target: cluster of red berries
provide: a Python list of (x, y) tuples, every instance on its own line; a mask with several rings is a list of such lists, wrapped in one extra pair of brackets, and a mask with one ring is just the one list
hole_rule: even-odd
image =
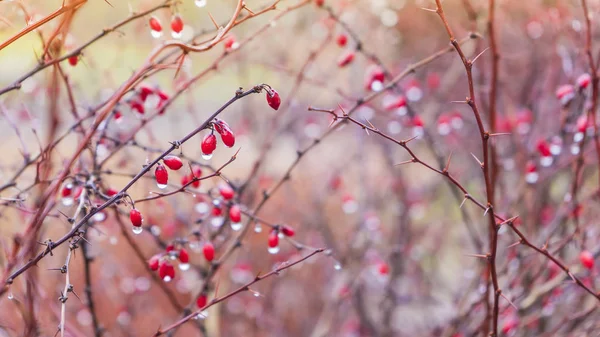
[[(184, 23), (182, 17), (178, 14), (174, 14), (171, 19), (171, 33), (172, 37), (177, 39), (180, 38), (184, 27)], [(151, 36), (154, 38), (160, 38), (163, 33), (163, 29), (162, 25), (160, 21), (156, 16), (152, 16), (149, 20), (149, 24), (151, 31)]]
[(276, 254), (280, 251), (279, 244), (279, 239), (285, 236), (290, 237), (295, 235), (294, 229), (290, 227), (285, 225), (275, 226), (269, 234), (268, 239), (268, 252), (272, 254)]

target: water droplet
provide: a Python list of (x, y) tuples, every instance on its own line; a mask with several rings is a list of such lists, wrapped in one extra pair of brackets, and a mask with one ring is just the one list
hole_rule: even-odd
[(384, 87), (382, 82), (380, 81), (373, 81), (371, 84), (371, 90), (375, 92), (377, 92), (381, 91)]
[(579, 154), (580, 150), (580, 148), (578, 144), (573, 144), (571, 147), (571, 152), (574, 156), (575, 155)]
[(161, 233), (161, 228), (156, 225), (152, 225), (154, 226), (151, 226), (150, 230), (151, 234), (155, 236), (159, 236)]
[(284, 234), (281, 232), (279, 232), (278, 235), (279, 238), (282, 239), (284, 238)]
[(144, 228), (140, 227), (133, 226), (132, 229), (133, 233), (137, 235), (141, 234), (143, 230), (143, 229)]
[(209, 204), (204, 202), (200, 202), (196, 204), (194, 208), (197, 213), (203, 214), (207, 213), (210, 209), (209, 206)]
[(338, 262), (337, 261), (334, 265), (334, 269), (338, 271), (342, 269), (342, 267), (340, 263)]
[(213, 155), (211, 154), (203, 154), (201, 155), (204, 160), (209, 160), (211, 159)]
[(13, 293), (9, 293), (7, 297), (8, 297), (9, 301), (10, 300), (14, 299), (14, 297)]
[(110, 236), (109, 243), (112, 245), (116, 245), (118, 243), (118, 239), (116, 237), (112, 236), (111, 238)]
[(182, 35), (182, 32), (177, 32), (173, 31), (172, 30), (171, 35), (174, 39), (180, 39)]
[(253, 291), (253, 295), (256, 297), (259, 297), (260, 295), (260, 293), (255, 291), (254, 293)]
[(527, 173), (525, 177), (526, 182), (532, 184), (536, 183), (539, 177), (539, 174), (536, 172), (529, 172), (531, 173)]
[(163, 184), (157, 183), (157, 187), (160, 189), (165, 189), (167, 186), (167, 184)]
[(71, 206), (73, 204), (74, 200), (74, 199), (70, 197), (65, 197), (67, 198), (62, 198), (62, 204), (65, 206)]
[(262, 231), (262, 226), (260, 224), (256, 224), (254, 228), (254, 232), (257, 233), (261, 233)]
[(163, 34), (162, 31), (159, 31), (151, 30), (151, 36), (156, 39), (160, 38), (162, 35)]
[(178, 266), (181, 271), (186, 271), (190, 269), (190, 264), (188, 263), (180, 263), (179, 266)]
[(243, 226), (242, 223), (236, 222), (237, 223), (232, 222), (230, 225), (232, 229), (232, 230), (237, 231), (239, 231), (242, 227)]
[(94, 221), (99, 222), (101, 222), (105, 220), (106, 218), (106, 214), (103, 212), (97, 212), (93, 217)]
[(343, 203), (342, 206), (343, 211), (347, 214), (351, 214), (357, 211), (358, 209), (358, 204), (356, 201), (352, 200), (351, 200)]
[(582, 132), (577, 132), (576, 134), (575, 132), (574, 138), (574, 142), (580, 142), (584, 137), (584, 133)]
[(551, 156), (540, 157), (540, 162), (541, 166), (546, 167), (548, 167), (552, 165), (553, 161), (553, 157)]
[(212, 226), (217, 228), (222, 226), (223, 224), (223, 218), (221, 217), (215, 217), (211, 219), (211, 224)]
[(171, 277), (167, 275), (167, 277), (166, 275), (163, 279), (164, 282), (169, 282), (173, 279)]
[(195, 5), (200, 8), (202, 8), (206, 6), (207, 2), (207, 0), (195, 0)]
[(270, 247), (268, 248), (268, 252), (271, 254), (277, 254), (280, 250), (279, 246), (275, 246), (277, 247)]

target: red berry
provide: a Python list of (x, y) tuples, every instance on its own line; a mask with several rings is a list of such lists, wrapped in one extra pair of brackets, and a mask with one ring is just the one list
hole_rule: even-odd
[(156, 181), (160, 189), (161, 188), (165, 188), (168, 183), (168, 172), (165, 167), (162, 164), (158, 163), (155, 170), (155, 175)]
[(216, 137), (215, 135), (211, 133), (206, 135), (203, 140), (201, 146), (202, 153), (205, 155), (211, 155), (216, 148)]
[(338, 45), (338, 46), (343, 47), (347, 44), (348, 39), (346, 35), (344, 34), (339, 34), (337, 37), (336, 41)]
[(225, 200), (229, 200), (233, 198), (235, 193), (235, 192), (230, 186), (226, 184), (223, 184), (219, 186), (219, 191), (221, 195)]
[(145, 109), (143, 104), (140, 102), (136, 100), (137, 101), (133, 101), (130, 103), (131, 109), (136, 111), (140, 114), (144, 114), (145, 113)]
[(579, 258), (582, 265), (586, 268), (590, 270), (594, 267), (594, 258), (593, 254), (586, 250), (586, 251), (581, 252)]
[(319, 7), (322, 7), (324, 4), (325, 0), (315, 0), (315, 4)]
[(550, 146), (546, 140), (544, 139), (540, 139), (537, 144), (537, 149), (538, 151), (542, 157), (550, 157), (551, 155)]
[(145, 102), (148, 96), (152, 95), (154, 92), (154, 88), (148, 85), (144, 84), (143, 84), (139, 86), (138, 90), (139, 92), (139, 96), (142, 102)]
[(109, 188), (105, 193), (107, 196), (111, 197), (117, 194), (118, 192), (117, 190), (113, 188)]
[(206, 260), (210, 262), (211, 261), (213, 260), (215, 256), (215, 252), (214, 247), (212, 244), (213, 243), (207, 242), (203, 247), (203, 253)]
[[(198, 178), (200, 178), (202, 174), (202, 172), (201, 168), (197, 167), (196, 166), (193, 170), (193, 177)], [(199, 180), (195, 180), (192, 182), (192, 186), (195, 188), (199, 188), (201, 183), (201, 181)]]
[(130, 220), (133, 226), (137, 227), (141, 227), (142, 225), (143, 219), (141, 213), (136, 209), (132, 209), (130, 212)]
[(227, 147), (231, 147), (234, 146), (235, 142), (235, 137), (231, 130), (229, 126), (225, 121), (221, 120), (218, 120), (214, 123), (215, 129), (221, 136), (221, 138), (223, 142)]
[(154, 31), (159, 32), (163, 31), (162, 30), (162, 26), (159, 20), (159, 19), (154, 16), (152, 16), (149, 21), (150, 28)]
[(155, 255), (151, 257), (148, 262), (148, 265), (151, 270), (155, 271), (159, 269), (160, 255)]
[(349, 51), (341, 55), (341, 56), (338, 60), (338, 66), (340, 67), (344, 67), (351, 63), (353, 60), (355, 55), (354, 52), (350, 51)]
[(277, 247), (279, 243), (279, 240), (278, 233), (276, 230), (272, 230), (269, 235), (268, 240), (268, 246), (272, 248)]
[(183, 164), (180, 158), (176, 156), (168, 155), (170, 156), (165, 156), (163, 159), (163, 161), (167, 167), (172, 170), (179, 170), (183, 165)]
[(215, 205), (212, 209), (211, 212), (212, 215), (216, 217), (221, 216), (222, 214), (222, 208), (218, 206)]
[(186, 249), (182, 248), (181, 247), (179, 254), (179, 259), (181, 263), (188, 263), (189, 261), (189, 255)]
[(237, 223), (241, 222), (241, 210), (239, 205), (232, 205), (229, 211), (229, 216), (232, 223)]
[(72, 56), (68, 58), (68, 61), (71, 66), (76, 66), (79, 60), (79, 56), (77, 55), (73, 56)]
[(182, 19), (180, 15), (177, 14), (173, 16), (171, 22), (171, 29), (175, 34), (179, 34), (183, 30), (184, 24)]
[(273, 108), (274, 110), (278, 110), (280, 106), (281, 102), (281, 99), (277, 91), (273, 89), (269, 90), (267, 90), (266, 98), (269, 106)]
[(413, 126), (418, 127), (423, 127), (424, 125), (424, 123), (422, 119), (419, 115), (415, 115), (412, 120), (412, 122)]
[(161, 90), (158, 90), (157, 93), (159, 97), (162, 101), (166, 101), (170, 98), (168, 94)]
[(203, 293), (199, 295), (196, 302), (198, 308), (204, 308), (207, 304), (207, 296)]
[(281, 227), (281, 232), (286, 236), (291, 237), (295, 235), (295, 233), (294, 229), (288, 226), (285, 225)]
[(165, 249), (166, 252), (169, 253), (175, 250), (175, 248), (173, 244), (170, 244), (166, 246)]
[(186, 186), (191, 180), (191, 177), (189, 175), (185, 175), (183, 176), (182, 176), (181, 180), (181, 184), (182, 186)]
[(175, 276), (175, 270), (173, 266), (168, 261), (164, 260), (160, 262), (159, 271), (159, 277), (165, 281), (166, 282), (170, 282)]
[(229, 37), (225, 39), (224, 44), (226, 50), (232, 49), (236, 43), (236, 39), (235, 36), (231, 35)]
[(65, 197), (69, 197), (72, 193), (72, 185), (70, 184), (66, 185), (65, 185), (61, 191), (61, 194), (63, 198)]
[(591, 82), (591, 76), (588, 74), (586, 73), (579, 76), (576, 81), (578, 87), (582, 89), (587, 88)]
[(571, 85), (566, 84), (568, 85), (563, 85), (558, 88), (555, 93), (555, 94), (557, 98), (561, 103), (561, 104), (565, 105), (571, 101), (571, 100), (574, 96), (574, 87)]
[(75, 189), (74, 194), (73, 192), (73, 197), (74, 199), (78, 199), (80, 197), (83, 190), (83, 187), (81, 186), (77, 186)]
[(383, 262), (381, 262), (378, 267), (378, 272), (382, 275), (387, 275), (389, 272), (389, 267), (387, 263)]

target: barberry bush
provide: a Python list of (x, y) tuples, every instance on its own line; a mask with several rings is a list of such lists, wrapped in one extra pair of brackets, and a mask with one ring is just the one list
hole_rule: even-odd
[(600, 253), (598, 223), (600, 143), (597, 120), (600, 54), (599, 1), (345, 0), (124, 0), (0, 1), (0, 247), (0, 336), (449, 336), (594, 336), (600, 334), (598, 307), (600, 296), (595, 260)]

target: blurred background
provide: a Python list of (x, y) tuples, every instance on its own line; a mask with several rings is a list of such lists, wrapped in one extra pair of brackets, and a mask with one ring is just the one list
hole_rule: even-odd
[[(416, 138), (407, 144), (421, 161), (441, 170), (452, 153), (450, 172), (476, 201), (486, 204), (485, 185), (477, 159), (483, 156), (474, 113), (464, 101), (469, 94), (466, 73), (436, 12), (434, 0), (370, 0), (280, 1), (273, 10), (266, 10), (273, 2), (254, 0), (244, 2), (255, 16), (234, 27), (210, 51), (183, 54), (177, 47), (160, 52), (153, 69), (119, 99), (52, 198), (56, 202), (32, 236), (23, 236), (45, 190), (80, 146), (83, 136), (123, 83), (147, 63), (150, 54), (174, 39), (200, 44), (216, 36), (213, 21), (224, 26), (236, 9), (236, 0), (126, 1), (88, 1), (0, 49), (0, 90), (19, 84), (19, 89), (0, 91), (0, 229), (2, 270), (23, 266), (30, 256), (22, 252), (11, 266), (15, 242), (57, 240), (72, 228), (68, 220), (77, 210), (77, 202), (61, 193), (66, 185), (87, 190), (86, 212), (106, 201), (109, 189), (121, 190), (143, 166), (202, 123), (241, 89), (265, 83), (277, 90), (283, 101), (278, 111), (267, 106), (264, 92), (237, 100), (218, 117), (229, 124), (237, 140), (231, 149), (220, 141), (211, 159), (203, 159), (200, 146), (205, 130), (175, 151), (185, 162), (181, 171), (169, 171), (169, 187), (158, 190), (152, 169), (128, 191), (133, 200), (179, 190), (191, 167), (201, 167), (203, 176), (213, 173), (237, 152), (237, 158), (222, 170), (222, 174), (164, 198), (135, 202), (144, 217), (144, 233), (133, 235), (128, 217), (129, 207), (125, 202), (97, 214), (85, 227), (85, 248), (74, 250), (68, 269), (75, 295), (66, 302), (65, 336), (149, 336), (194, 310), (199, 293), (220, 297), (282, 264), (308, 255), (316, 246), (327, 250), (212, 307), (169, 334), (175, 336), (488, 336), (489, 284), (486, 260), (476, 255), (488, 253), (488, 218), (443, 176), (417, 163), (396, 166), (412, 158), (403, 147), (351, 123), (331, 127), (333, 114), (308, 108), (350, 111), (356, 120), (397, 140)], [(490, 106), (495, 105), (494, 138), (497, 174), (494, 211), (506, 219), (518, 215), (518, 228), (537, 246), (545, 245), (589, 287), (596, 290), (595, 269), (580, 265), (580, 251), (597, 252), (597, 197), (598, 168), (591, 124), (580, 119), (592, 105), (591, 85), (581, 82), (590, 69), (585, 53), (585, 16), (580, 1), (496, 1), (494, 20), (499, 66), (495, 103), (491, 103), (492, 71), (488, 1), (444, 0), (446, 17), (467, 58), (477, 58), (473, 70), (476, 100), (486, 127), (491, 127)], [(506, 225), (499, 230), (497, 264), (501, 290), (499, 336), (598, 336), (596, 301), (547, 258), (516, 242), (518, 238)], [(61, 320), (61, 296), (66, 276), (56, 269), (64, 264), (68, 249), (65, 243), (10, 284), (0, 301), (0, 336), (55, 335)], [(0, 42), (8, 40), (26, 26), (61, 8), (63, 1), (4, 1), (0, 1)], [(171, 245), (189, 250), (191, 269), (177, 271), (173, 281), (165, 283), (145, 262)], [(234, 245), (238, 234), (224, 217), (213, 212), (215, 202), (228, 205), (218, 191), (225, 182), (233, 187), (248, 230), (237, 249), (220, 259)], [(278, 254), (268, 253), (269, 226), (282, 223), (295, 229), (294, 238), (282, 237)], [(589, 0), (593, 57), (597, 59), (598, 30), (595, 24), (600, 2)], [(211, 266), (202, 255), (202, 244), (213, 242), (219, 266)], [(28, 76), (39, 64), (70, 54), (91, 41), (80, 53)], [(177, 14), (184, 22), (180, 36), (172, 36), (171, 22)], [(143, 101), (144, 114), (134, 107), (144, 87), (154, 93)], [(164, 113), (156, 106), (160, 91), (168, 96)], [(113, 30), (114, 25), (146, 11), (150, 12)], [(151, 17), (162, 25), (162, 34), (152, 32)], [(35, 243), (32, 257), (45, 247)], [(90, 312), (90, 293), (96, 313)]]

